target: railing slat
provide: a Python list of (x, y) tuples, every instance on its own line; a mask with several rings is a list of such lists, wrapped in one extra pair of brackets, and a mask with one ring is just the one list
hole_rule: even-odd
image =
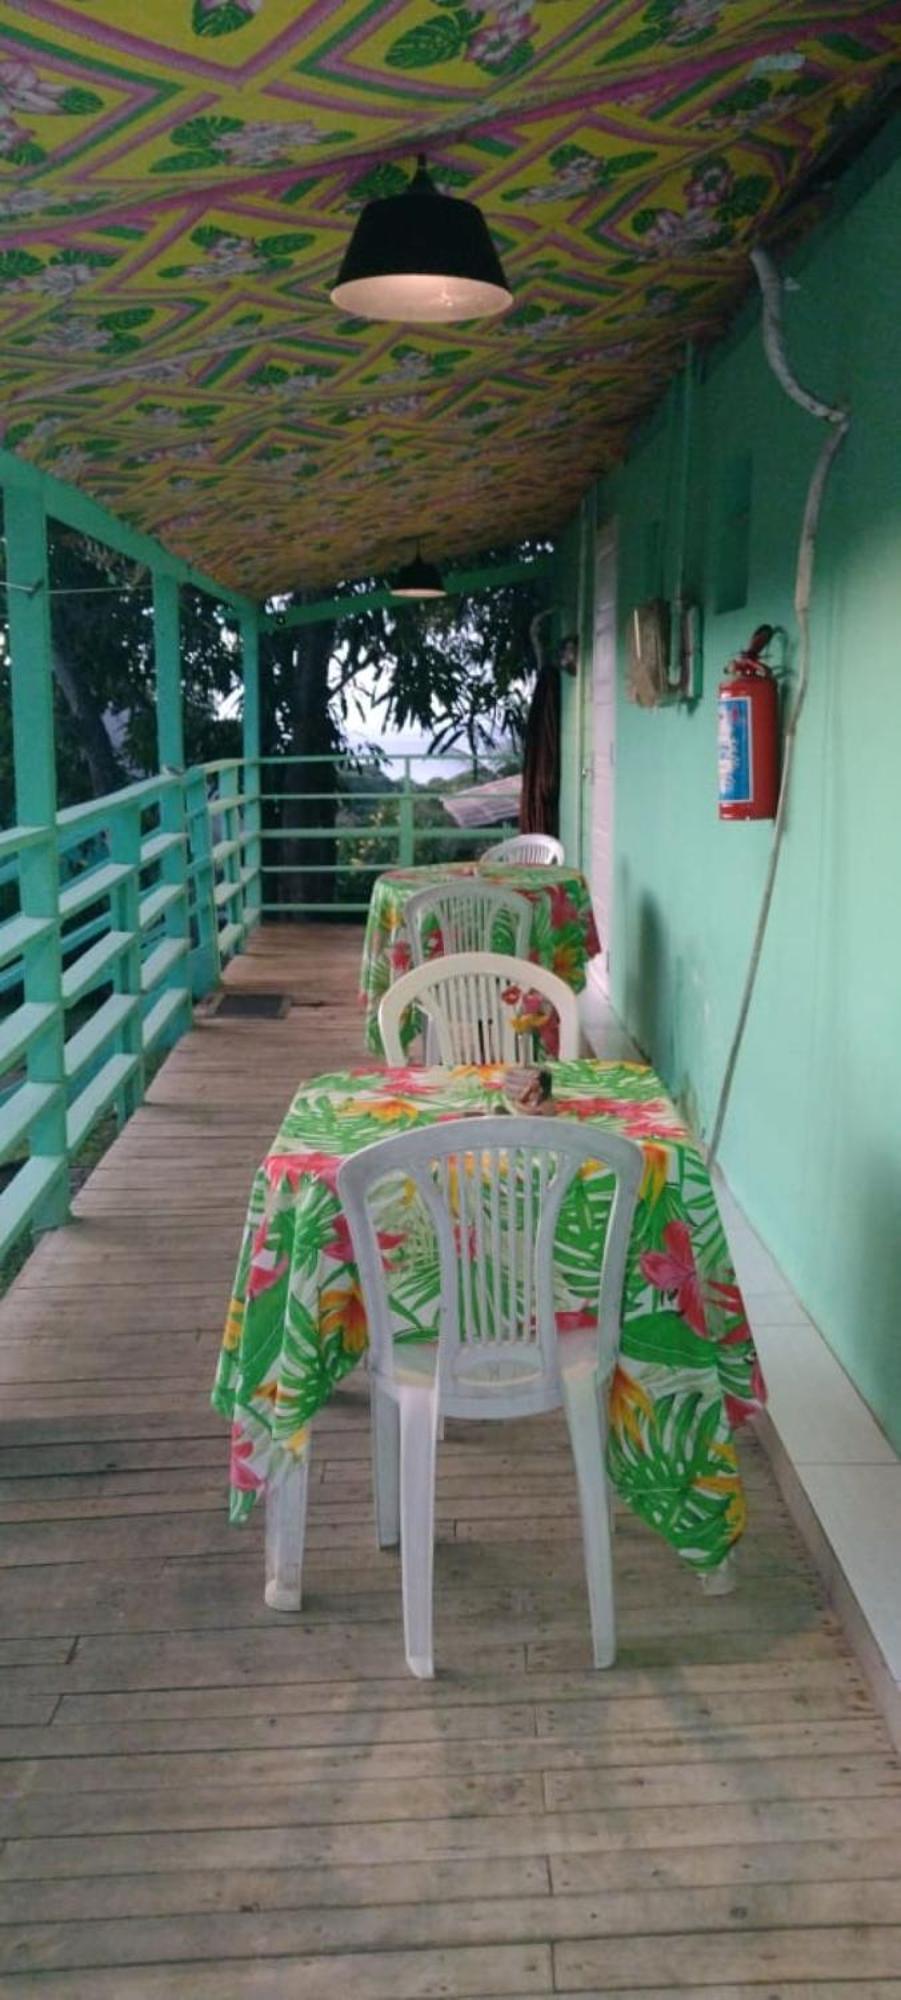
[(167, 1032), (180, 1009), (190, 1005), (190, 995), (187, 988), (173, 988), (162, 994), (145, 1015), (142, 1026), (142, 1040), (145, 1053), (149, 1054), (163, 1034)]
[(66, 919), (81, 909), (104, 899), (133, 872), (124, 864), (109, 863), (94, 870), (90, 870), (79, 876), (61, 892), (59, 901), (61, 919)]
[(185, 893), (180, 883), (162, 883), (141, 897), (139, 904), (139, 926), (144, 931), (160, 919)]
[(6, 1251), (28, 1226), (37, 1211), (43, 1207), (46, 1198), (65, 1177), (67, 1164), (65, 1154), (57, 1156), (35, 1155), (23, 1165), (0, 1197), (0, 1256), (4, 1255)]
[(16, 1008), (0, 1028), (0, 1075), (21, 1058), (37, 1037), (47, 1030), (55, 1019), (57, 1010), (51, 1002), (26, 1002)]
[(111, 1055), (98, 1072), (77, 1096), (67, 1114), (67, 1141), (70, 1154), (77, 1152), (94, 1126), (120, 1095), (133, 1076), (140, 1060), (137, 1054), (121, 1052)]
[(0, 925), (0, 964), (5, 964), (21, 957), (26, 947), (51, 934), (55, 927), (51, 918), (34, 918), (19, 915)]
[(25, 1082), (18, 1087), (0, 1110), (0, 1155), (8, 1155), (29, 1132), (34, 1123), (61, 1093), (58, 1085)]
[(135, 994), (112, 994), (101, 1006), (86, 1024), (67, 1039), (64, 1050), (65, 1068), (68, 1080), (74, 1079), (139, 1010), (139, 1000)]
[(134, 934), (130, 931), (111, 930), (96, 944), (83, 953), (62, 973), (62, 989), (65, 1002), (68, 1007), (84, 996), (96, 985), (115, 963), (116, 959), (131, 946)]
[(140, 864), (142, 871), (168, 854), (185, 847), (187, 838), (185, 832), (163, 832), (154, 834), (142, 842), (140, 853)]
[(144, 963), (141, 976), (142, 991), (146, 994), (158, 986), (164, 977), (189, 952), (189, 940), (185, 938), (164, 939), (150, 954)]

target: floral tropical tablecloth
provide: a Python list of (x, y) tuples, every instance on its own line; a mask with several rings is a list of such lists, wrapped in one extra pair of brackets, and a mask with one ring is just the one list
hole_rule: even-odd
[[(411, 894), (454, 877), (481, 877), (495, 885), (510, 888), (526, 897), (533, 908), (528, 948), (531, 959), (555, 972), (576, 992), (585, 986), (587, 961), (600, 950), (588, 883), (581, 873), (566, 866), (535, 866), (465, 862), (390, 871), (379, 877), (372, 891), (364, 942), (360, 985), (365, 1014), (365, 1047), (376, 1056), (384, 1054), (378, 1027), (378, 1007), (392, 980), (411, 968), (411, 951), (404, 925), (404, 910)], [(405, 1048), (417, 1030), (412, 1019), (402, 1031)], [(429, 945), (437, 954), (441, 951), (440, 931)], [(497, 949), (508, 948), (498, 939)]]
[[(645, 1160), (625, 1281), (622, 1348), (609, 1395), (609, 1473), (624, 1501), (699, 1570), (717, 1567), (744, 1529), (746, 1510), (732, 1433), (763, 1401), (763, 1383), (705, 1163), (653, 1071), (643, 1066), (580, 1060), (549, 1064), (556, 1114), (591, 1121), (639, 1141)], [(438, 1120), (504, 1105), (504, 1067), (477, 1068), (364, 1070), (325, 1075), (301, 1088), (255, 1178), (213, 1395), (213, 1406), (232, 1423), (230, 1518), (243, 1521), (260, 1495), (280, 1450), (299, 1455), (307, 1449), (310, 1421), (362, 1355), (367, 1341), (365, 1314), (345, 1220), (334, 1189), (341, 1160), (378, 1138)], [(559, 1331), (591, 1325), (600, 1253), (612, 1192), (611, 1176), (590, 1170), (579, 1177), (561, 1212), (554, 1261)], [(382, 1247), (393, 1265), (392, 1304), (401, 1338), (434, 1338), (438, 1301), (438, 1270), (433, 1237), (416, 1224), (400, 1181), (392, 1211), (380, 1215)]]

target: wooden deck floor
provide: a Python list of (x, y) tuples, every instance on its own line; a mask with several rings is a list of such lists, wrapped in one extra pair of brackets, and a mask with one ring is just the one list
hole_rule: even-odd
[(404, 1672), (396, 1557), (376, 1554), (371, 1529), (365, 1383), (352, 1379), (318, 1425), (304, 1614), (282, 1618), (264, 1608), (260, 1522), (230, 1531), (225, 1515), (225, 1434), (207, 1399), (251, 1173), (299, 1076), (361, 1057), (354, 991), (359, 932), (261, 933), (231, 982), (292, 992), (299, 1004), (283, 1021), (208, 1020), (171, 1055), (140, 1111), (83, 1189), (72, 1226), (44, 1240), (0, 1309), (0, 1738), (0, 1991), (111, 2000), (423, 2000), (426, 1996), (705, 1995), (707, 2000), (885, 2000), (901, 1995), (901, 1787), (897, 1762), (757, 1450), (744, 1451), (754, 1510), (736, 1595), (708, 1601), (649, 1532), (623, 1517), (616, 1540), (621, 1653), (613, 1672), (592, 1674), (571, 1469), (559, 1424), (451, 1427), (441, 1456), (436, 1683), (416, 1684)]

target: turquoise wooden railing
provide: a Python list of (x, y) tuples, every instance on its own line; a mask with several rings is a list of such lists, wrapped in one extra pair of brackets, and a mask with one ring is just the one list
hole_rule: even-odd
[(0, 834), (0, 880), (10, 913), (0, 927), (0, 1156), (8, 1181), (0, 1197), (0, 1258), (29, 1226), (49, 1227), (67, 1212), (70, 1163), (103, 1115), (112, 1109), (123, 1122), (143, 1097), (146, 1062), (190, 1026), (192, 1001), (215, 987), (222, 964), (238, 949), (259, 912), (259, 811), (256, 768), (233, 760), (150, 779), (59, 813), (52, 827), (15, 827)]
[[(423, 823), (429, 794), (413, 784), (410, 766), (429, 760), (437, 769), (459, 768), (459, 759), (406, 758), (402, 786), (395, 792), (356, 791), (345, 801), (365, 822), (295, 826), (291, 808), (303, 797), (307, 806), (334, 796), (327, 788), (311, 795), (291, 786), (296, 766), (337, 764), (350, 774), (350, 760), (322, 758), (227, 760), (160, 775), (58, 813), (52, 826), (19, 826), (0, 833), (0, 890), (8, 913), (0, 924), (0, 1178), (0, 1260), (26, 1230), (50, 1227), (67, 1215), (71, 1162), (107, 1112), (123, 1122), (143, 1099), (146, 1064), (190, 1027), (192, 1003), (214, 989), (226, 961), (241, 949), (248, 931), (266, 913), (364, 913), (372, 876), (383, 868), (485, 845), (493, 831)], [(338, 876), (350, 891), (338, 899), (277, 894), (306, 868), (290, 846), (328, 840), (337, 859), (311, 863), (318, 877)], [(264, 823), (275, 801), (280, 809), (277, 828)], [(277, 790), (271, 774), (277, 767), (286, 784)], [(390, 815), (376, 824), (371, 808)]]
[[(350, 757), (335, 755), (265, 758), (260, 761), (262, 825), (262, 913), (310, 915), (328, 910), (335, 915), (360, 915), (367, 911), (372, 880), (383, 869), (476, 852), (510, 829), (508, 824), (462, 828), (447, 818), (445, 824), (435, 824), (426, 816), (441, 794), (413, 781), (413, 768), (427, 767), (434, 777), (449, 780), (469, 768), (469, 759), (458, 752), (392, 756), (392, 766), (401, 765), (401, 776), (393, 792), (362, 789), (339, 790), (337, 819), (331, 824), (299, 824), (290, 811), (294, 805), (335, 804), (335, 789), (317, 788), (317, 775), (334, 767), (340, 788), (352, 777), (357, 786), (362, 775)], [(295, 878), (322, 878), (317, 894), (285, 893)], [(314, 774), (310, 788), (291, 785), (291, 773), (310, 767)], [(334, 858), (326, 861), (315, 851), (326, 843)], [(333, 894), (323, 892), (328, 877), (335, 878)], [(277, 774), (286, 780), (282, 787), (274, 783)], [(285, 853), (296, 844), (296, 855)]]

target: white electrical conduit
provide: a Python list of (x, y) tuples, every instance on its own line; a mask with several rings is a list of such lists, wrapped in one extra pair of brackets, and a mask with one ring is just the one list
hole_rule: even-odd
[(819, 454), (809, 486), (804, 509), (795, 578), (794, 607), (799, 632), (798, 683), (784, 737), (781, 780), (768, 865), (746, 978), (719, 1095), (707, 1158), (711, 1170), (716, 1159), (754, 989), (772, 901), (787, 812), (798, 725), (808, 685), (810, 657), (809, 611), (817, 532), (824, 493), (831, 466), (850, 425), (848, 412), (828, 405), (803, 388), (794, 376), (786, 354), (781, 319), (783, 283), (770, 257), (760, 249), (750, 253), (763, 296), (763, 340), (767, 360), (787, 394), (809, 414), (828, 423), (832, 429)]

